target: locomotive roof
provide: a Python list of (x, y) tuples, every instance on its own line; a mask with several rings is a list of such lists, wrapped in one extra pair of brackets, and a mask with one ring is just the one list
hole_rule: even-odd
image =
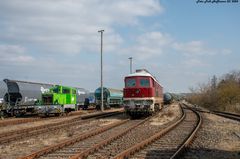
[(139, 76), (152, 77), (155, 81), (159, 83), (159, 81), (150, 73), (145, 69), (138, 69), (140, 70), (136, 70), (136, 72), (128, 75), (125, 77), (132, 77)]

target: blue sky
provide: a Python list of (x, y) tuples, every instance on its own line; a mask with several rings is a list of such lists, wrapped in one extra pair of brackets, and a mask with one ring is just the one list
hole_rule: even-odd
[(220, 76), (230, 71), (240, 69), (240, 47), (239, 43), (240, 27), (240, 2), (234, 3), (198, 3), (194, 0), (181, 1), (177, 0), (124, 0), (120, 1), (114, 0), (81, 0), (75, 1), (61, 0), (57, 1), (51, 0), (34, 1), (30, 0), (1, 0), (0, 6), (0, 79), (4, 78), (60, 84), (81, 87), (93, 91), (100, 85), (100, 35), (97, 31), (101, 29), (105, 30), (103, 40), (104, 86), (122, 89), (124, 85), (123, 79), (129, 72), (129, 62), (128, 57), (133, 57), (133, 69), (146, 68), (161, 82), (165, 91), (176, 92), (189, 92), (189, 87), (196, 87), (199, 83), (206, 82), (214, 75)]

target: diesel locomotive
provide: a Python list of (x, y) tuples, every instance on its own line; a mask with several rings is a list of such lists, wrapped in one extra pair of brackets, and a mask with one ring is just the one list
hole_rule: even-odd
[(77, 91), (76, 88), (69, 87), (57, 85), (51, 88), (50, 88), (49, 92), (43, 93), (42, 95), (42, 99), (35, 108), (37, 114), (42, 115), (40, 114), (48, 115), (50, 114), (59, 115), (63, 113), (66, 113), (77, 110), (78, 109), (77, 106), (76, 95)]
[(163, 88), (159, 83), (157, 79), (145, 69), (139, 69), (134, 73), (127, 75), (124, 80), (125, 84), (125, 87), (123, 91), (123, 102), (124, 108), (127, 114), (131, 115), (129, 116), (134, 116), (140, 114), (151, 114), (161, 109), (163, 104)]

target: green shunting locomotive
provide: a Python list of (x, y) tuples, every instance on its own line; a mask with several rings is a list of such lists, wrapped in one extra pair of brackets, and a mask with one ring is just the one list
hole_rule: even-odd
[(77, 110), (77, 103), (76, 88), (69, 87), (57, 85), (56, 85), (49, 89), (49, 92), (43, 93), (42, 96), (42, 100), (41, 100), (36, 108), (37, 113), (39, 114), (50, 115), (50, 114), (59, 115), (63, 113), (69, 113), (69, 112)]

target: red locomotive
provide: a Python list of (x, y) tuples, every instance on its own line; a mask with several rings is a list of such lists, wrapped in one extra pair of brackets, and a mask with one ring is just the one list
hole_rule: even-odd
[(136, 70), (136, 72), (125, 77), (125, 85), (123, 99), (124, 104), (124, 108), (127, 113), (128, 114), (132, 116), (139, 114), (151, 114), (161, 109), (162, 108), (163, 98), (163, 88), (159, 83), (154, 76), (153, 76), (145, 69), (138, 69), (140, 70)]

